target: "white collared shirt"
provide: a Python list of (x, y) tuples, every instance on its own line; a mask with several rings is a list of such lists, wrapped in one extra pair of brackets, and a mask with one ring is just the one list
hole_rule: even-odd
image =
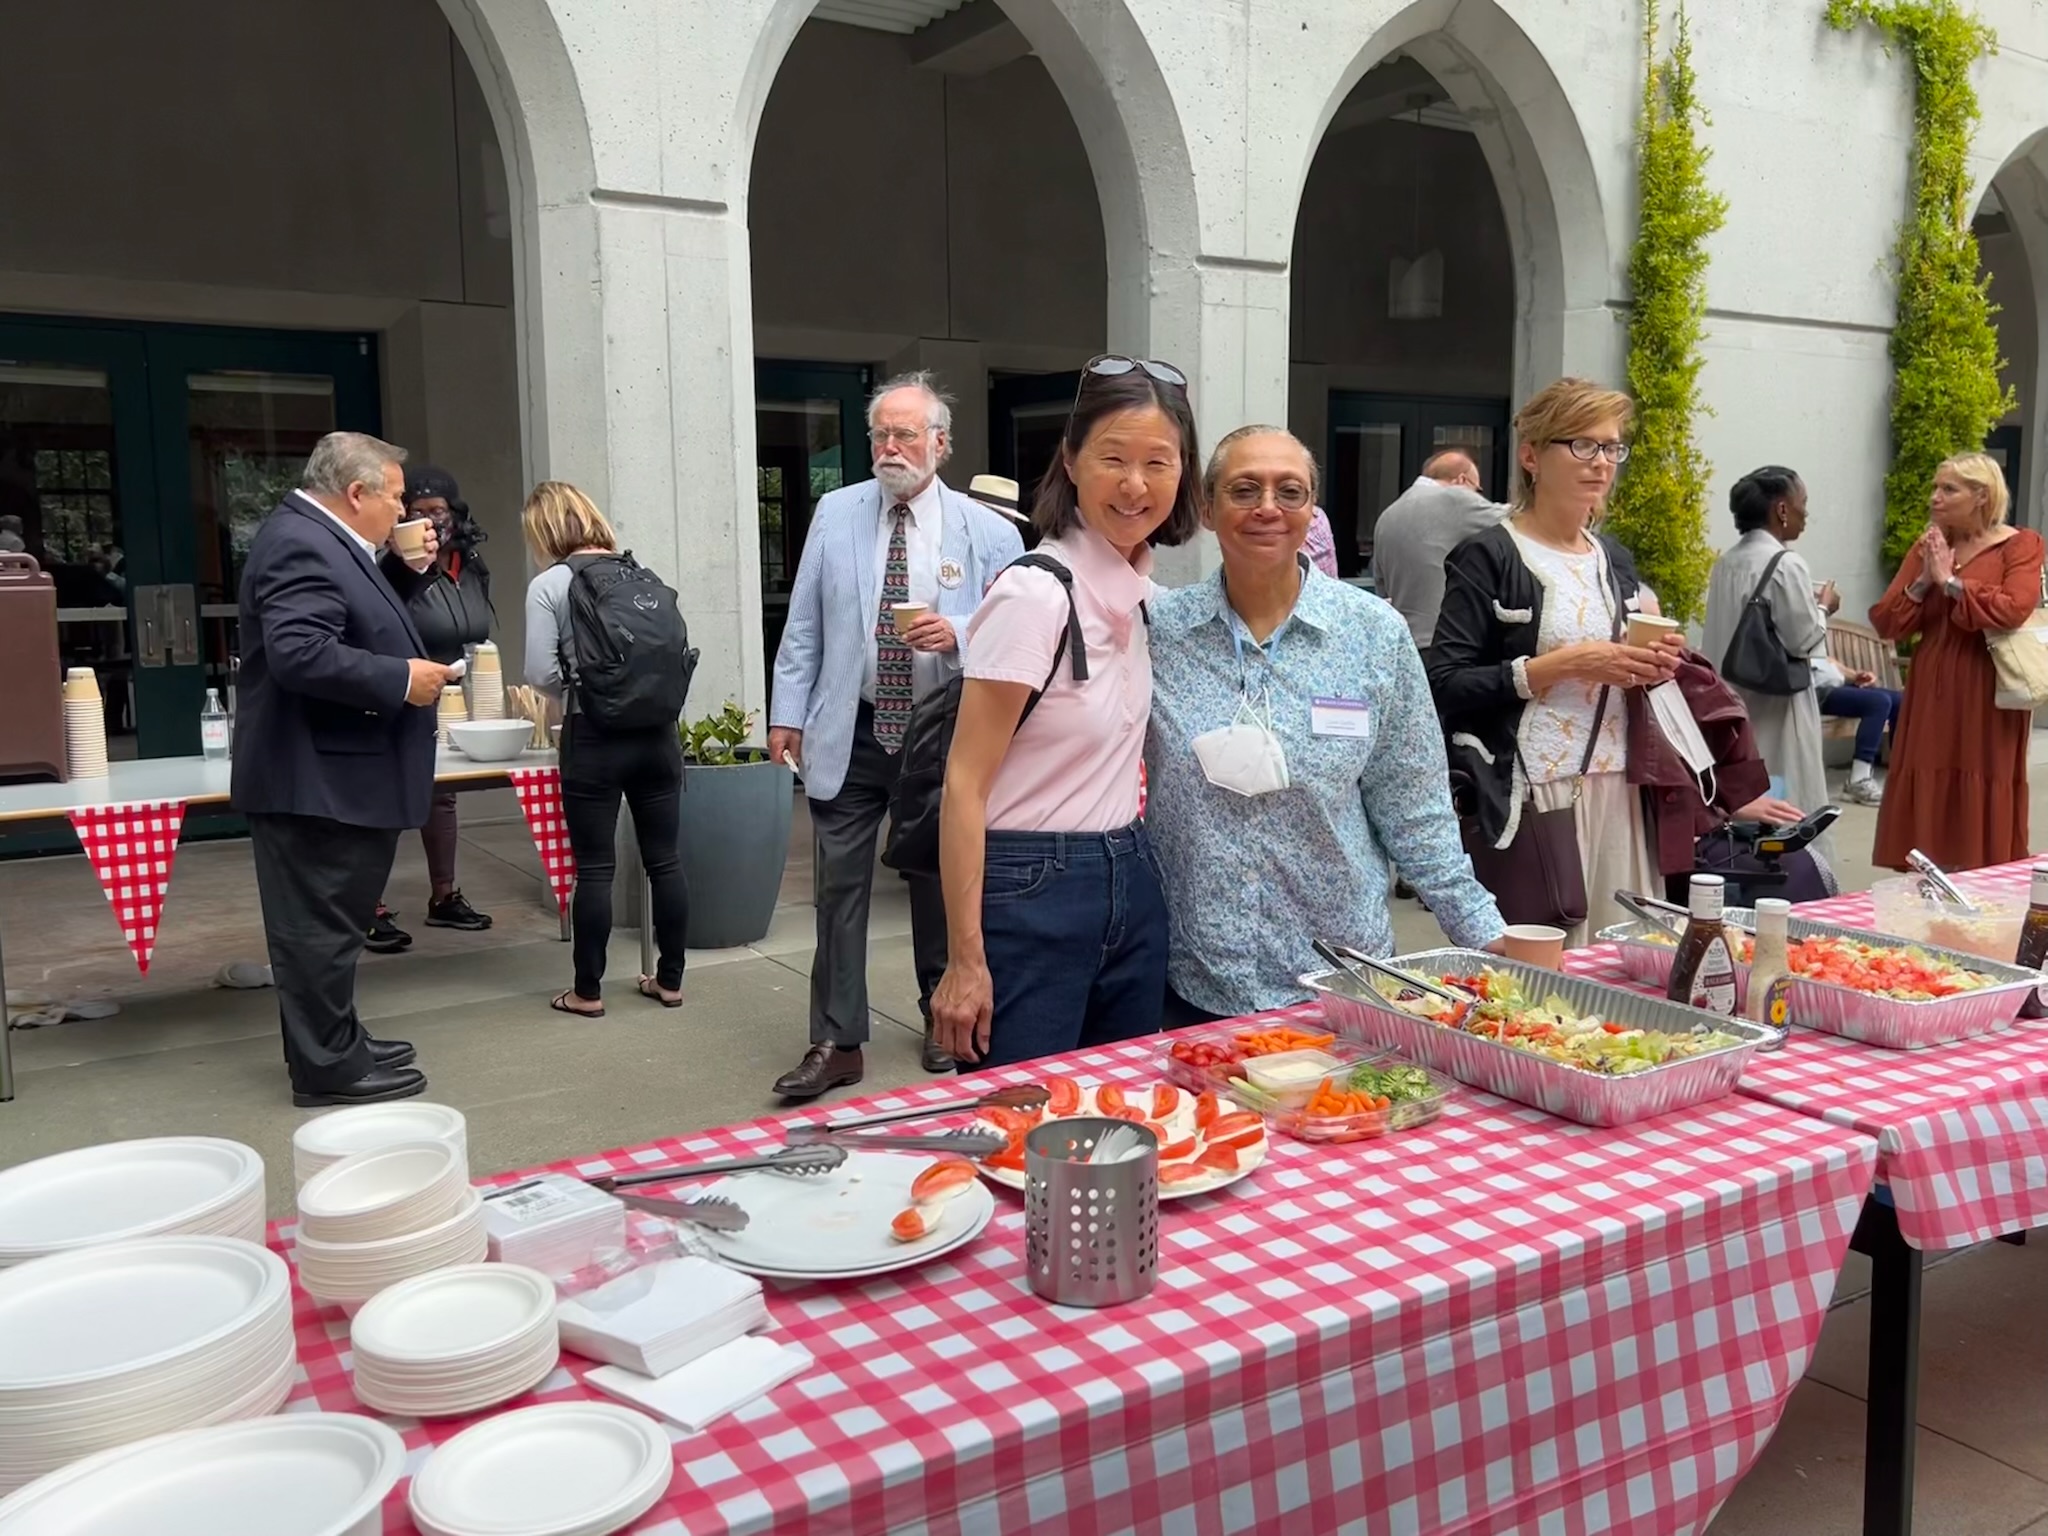
[(348, 536), (370, 559), (373, 565), (378, 561), (378, 548), (341, 518), (317, 500), (302, 490), (292, 492), (305, 504), (328, 518)]
[[(936, 608), (943, 537), (944, 505), (937, 476), (906, 502), (911, 512), (905, 523), (908, 566), (908, 600)], [(878, 484), (881, 500), (875, 550), (874, 574), (878, 617), (897, 500)], [(942, 656), (935, 653), (913, 652), (914, 687), (919, 698), (931, 689), (944, 665)], [(872, 621), (868, 632), (861, 698), (868, 703), (874, 702), (878, 660)]]

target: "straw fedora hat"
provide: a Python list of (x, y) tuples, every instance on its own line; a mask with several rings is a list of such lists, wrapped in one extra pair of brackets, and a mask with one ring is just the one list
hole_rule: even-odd
[(971, 498), (1002, 513), (1018, 523), (1028, 523), (1029, 517), (1019, 510), (1019, 488), (1016, 480), (993, 475), (979, 475), (972, 479), (968, 493)]

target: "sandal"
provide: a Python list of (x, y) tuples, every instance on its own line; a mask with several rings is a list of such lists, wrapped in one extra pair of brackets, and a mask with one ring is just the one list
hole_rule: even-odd
[(594, 1008), (571, 1006), (569, 1000), (575, 996), (573, 988), (563, 992), (552, 999), (549, 1006), (555, 1011), (583, 1018), (601, 1018), (605, 1016), (605, 1010), (602, 1004)]
[(638, 981), (638, 990), (641, 996), (660, 1002), (665, 1008), (680, 1008), (683, 1004), (683, 998), (679, 989), (672, 997), (661, 989), (657, 977), (642, 975)]

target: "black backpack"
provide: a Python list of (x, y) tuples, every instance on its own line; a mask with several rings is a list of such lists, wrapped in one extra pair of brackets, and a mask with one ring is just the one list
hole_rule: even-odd
[(561, 645), (563, 678), (578, 710), (602, 731), (621, 731), (675, 726), (682, 713), (699, 653), (691, 648), (675, 591), (634, 560), (630, 551), (615, 555), (578, 555), (569, 557), (568, 628)]
[[(965, 678), (955, 675), (944, 688), (930, 694), (916, 704), (907, 723), (899, 755), (898, 775), (891, 795), (891, 823), (881, 860), (899, 872), (936, 875), (939, 871), (940, 819), (944, 778)], [(1071, 571), (1050, 554), (1032, 552), (1021, 555), (1004, 569), (1036, 568), (1053, 574), (1065, 589), (1069, 611), (1066, 630), (1059, 638), (1045, 684), (1029, 696), (1018, 722), (1019, 729), (1057, 675), (1063, 657), (1071, 656), (1071, 675), (1077, 683), (1085, 683), (1089, 675), (1081, 624), (1074, 600)]]

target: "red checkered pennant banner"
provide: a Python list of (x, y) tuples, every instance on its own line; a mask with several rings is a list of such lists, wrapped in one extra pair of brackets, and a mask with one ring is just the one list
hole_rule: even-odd
[(509, 775), (560, 910), (566, 911), (575, 882), (575, 865), (564, 818), (559, 769), (552, 768), (514, 768)]
[(148, 972), (186, 807), (183, 800), (160, 800), (117, 805), (100, 805), (74, 809), (69, 816), (86, 854), (103, 887), (142, 975)]

